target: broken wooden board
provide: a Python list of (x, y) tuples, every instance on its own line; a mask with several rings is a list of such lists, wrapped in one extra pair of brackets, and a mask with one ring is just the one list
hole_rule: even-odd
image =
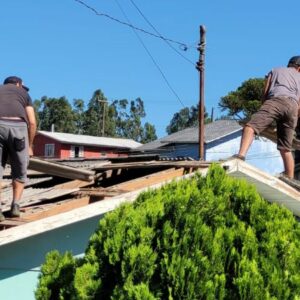
[(146, 168), (156, 168), (160, 167), (169, 168), (175, 167), (180, 168), (196, 168), (194, 169), (203, 168), (207, 168), (211, 164), (210, 162), (200, 161), (147, 161), (146, 162), (142, 162), (120, 163), (116, 163), (109, 165), (105, 165), (95, 168), (95, 170), (102, 171), (108, 170), (123, 169), (134, 169), (139, 168), (137, 169)]
[(278, 178), (289, 185), (290, 186), (294, 188), (299, 191), (300, 191), (300, 181), (298, 180), (289, 178), (283, 175), (280, 175)]
[(93, 200), (100, 200), (116, 196), (125, 193), (145, 188), (153, 186), (153, 185), (172, 180), (194, 171), (190, 169), (180, 168), (172, 168), (165, 170), (161, 171), (135, 179), (126, 181), (106, 188), (94, 188), (89, 189), (87, 188), (81, 189), (73, 194), (81, 197), (89, 195)]
[[(87, 187), (92, 183), (88, 182), (79, 180), (74, 180), (72, 181), (46, 188), (25, 188), (23, 194), (22, 200), (20, 202), (21, 209), (24, 207), (38, 203), (47, 202), (51, 200), (55, 200), (57, 198), (71, 194), (77, 191), (82, 187)], [(10, 206), (12, 202), (12, 191), (11, 187), (4, 189), (1, 193), (1, 197), (2, 211), (5, 212), (10, 210)]]
[(41, 158), (35, 158), (31, 157), (29, 163), (28, 169), (34, 170), (40, 172), (54, 176), (57, 176), (70, 179), (78, 179), (86, 181), (93, 181), (95, 172), (94, 171), (86, 170), (75, 168), (57, 163), (52, 162), (40, 159)]

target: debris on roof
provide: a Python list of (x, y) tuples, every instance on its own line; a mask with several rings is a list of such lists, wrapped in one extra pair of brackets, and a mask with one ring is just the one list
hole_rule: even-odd
[[(7, 218), (4, 222), (0, 222), (0, 245), (10, 240), (4, 240), (8, 233), (2, 233), (13, 229), (13, 227), (25, 229), (27, 225), (34, 221), (39, 222), (38, 228), (34, 229), (34, 233), (40, 233), (45, 230), (47, 222), (47, 231), (55, 227), (78, 222), (80, 220), (101, 214), (110, 210), (124, 201), (132, 201), (141, 191), (158, 187), (170, 181), (190, 176), (196, 171), (206, 175), (211, 162), (187, 160), (171, 161), (150, 160), (133, 162), (128, 157), (128, 162), (124, 161), (110, 162), (95, 161), (90, 165), (91, 169), (81, 168), (73, 168), (56, 162), (55, 165), (59, 165), (58, 172), (50, 177), (45, 173), (42, 181), (38, 181), (37, 178), (25, 187), (24, 195), (20, 204), (21, 208), (21, 218), (9, 218), (7, 213), (10, 207), (11, 199), (11, 186), (7, 185), (2, 191), (2, 209)], [(250, 165), (237, 159), (217, 162), (227, 171), (229, 175), (238, 178), (242, 178), (255, 185), (260, 195), (269, 201), (284, 205), (291, 210), (296, 216), (300, 216), (300, 191), (280, 179), (265, 173)], [(75, 178), (80, 174), (94, 174), (92, 182), (80, 179), (70, 180), (69, 168), (74, 169)], [(52, 164), (43, 164), (49, 168), (43, 170), (53, 174)], [(32, 228), (27, 234), (33, 233)], [(66, 170), (66, 174), (62, 173)]]

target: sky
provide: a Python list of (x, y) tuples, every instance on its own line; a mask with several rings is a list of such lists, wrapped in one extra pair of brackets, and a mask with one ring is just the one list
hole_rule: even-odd
[[(75, 0), (17, 0), (13, 1), (1, 1), (0, 17), (1, 35), (0, 82), (10, 75), (20, 76), (30, 88), (30, 94), (33, 100), (43, 97), (58, 97), (65, 96), (72, 105), (74, 99), (83, 99), (87, 104), (96, 89), (101, 89), (108, 101), (123, 99), (134, 100), (140, 96), (145, 105), (146, 117), (144, 121), (149, 122), (155, 126), (158, 137), (166, 136), (166, 128), (175, 113), (186, 107), (199, 103), (199, 74), (195, 67), (199, 57), (198, 45), (200, 38), (199, 28), (202, 24), (206, 29), (204, 88), (204, 100), (206, 111), (210, 114), (214, 110), (214, 119), (226, 113), (221, 111), (218, 105), (220, 98), (235, 90), (246, 80), (263, 76), (274, 67), (285, 66), (291, 56), (300, 55), (299, 20), (300, 2), (289, 0), (283, 2), (278, 0), (253, 1), (227, 0), (180, 0), (83, 0), (92, 10)], [(185, 52), (181, 44), (188, 46)], [(133, 25), (127, 27), (123, 22)]]

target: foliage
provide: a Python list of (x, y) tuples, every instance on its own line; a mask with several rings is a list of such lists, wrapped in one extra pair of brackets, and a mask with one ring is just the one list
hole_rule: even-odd
[(85, 105), (83, 100), (81, 99), (74, 99), (73, 102), (73, 109), (75, 117), (76, 128), (74, 133), (78, 134), (82, 134), (83, 133), (84, 119), (84, 111)]
[(147, 143), (153, 141), (157, 139), (156, 131), (154, 125), (151, 124), (147, 122), (144, 125), (143, 132), (142, 136), (140, 138), (140, 142), (143, 143)]
[(142, 122), (146, 115), (143, 102), (141, 98), (131, 101), (125, 99), (113, 101), (110, 105), (102, 91), (99, 89), (94, 92), (92, 97), (87, 104), (87, 108), (85, 108), (85, 102), (81, 99), (74, 99), (72, 107), (65, 97), (55, 98), (42, 97), (41, 100), (34, 100), (34, 106), (39, 130), (50, 131), (53, 124), (55, 127), (55, 131), (60, 132), (72, 133), (96, 136), (118, 137), (132, 139), (139, 142), (146, 143), (157, 139), (155, 126), (146, 121), (143, 126)]
[(97, 136), (105, 136), (105, 119), (107, 119), (105, 113), (105, 107), (107, 104), (107, 100), (100, 88), (93, 93), (93, 95), (88, 104), (88, 108), (87, 109), (84, 113), (83, 124), (83, 130), (84, 134), (88, 135)]
[(265, 80), (262, 78), (254, 78), (243, 82), (237, 89), (236, 91), (232, 91), (225, 96), (220, 99), (219, 105), (223, 111), (228, 111), (229, 116), (233, 116), (241, 119), (246, 118), (244, 119), (249, 119), (251, 115), (259, 109), (264, 93), (264, 88)]
[[(198, 112), (199, 108), (198, 104), (195, 108), (195, 106), (191, 106), (190, 108), (186, 107), (182, 109), (178, 112), (174, 114), (169, 124), (166, 129), (167, 133), (171, 134), (189, 127), (193, 127), (198, 126), (198, 119), (199, 121)], [(208, 123), (212, 121), (209, 117), (208, 119), (208, 114), (206, 112), (204, 113), (205, 123)]]
[(35, 102), (35, 107), (39, 107), (38, 117), (39, 121), (39, 129), (41, 130), (50, 131), (53, 124), (55, 127), (55, 131), (69, 133), (73, 133), (75, 130), (75, 115), (73, 111), (71, 106), (68, 101), (65, 97), (55, 98), (47, 98), (45, 95), (40, 102)]
[(154, 126), (147, 122), (143, 127), (142, 120), (146, 115), (143, 102), (141, 98), (137, 98), (136, 100), (130, 102), (126, 99), (119, 100), (115, 100), (112, 105), (116, 114), (115, 121), (116, 119), (116, 128), (117, 136), (122, 137), (126, 137), (142, 143), (149, 142), (157, 138)]
[(53, 251), (48, 253), (46, 257), (46, 263), (42, 266), (41, 271), (44, 276), (40, 277), (39, 288), (35, 293), (36, 299), (42, 299), (44, 300), (49, 299), (53, 300), (64, 299), (74, 299), (75, 291), (72, 282), (74, 280), (75, 266), (75, 262), (73, 257), (70, 252), (66, 252), (64, 255), (60, 255), (58, 251)]
[[(230, 178), (221, 167), (213, 164), (206, 177), (195, 176), (191, 179), (171, 183), (158, 190), (151, 190), (140, 195), (133, 204), (127, 204), (106, 215), (100, 222), (98, 228), (91, 238), (83, 259), (72, 261), (76, 270), (74, 278), (70, 275), (67, 280), (62, 271), (58, 272), (48, 271), (59, 261), (63, 261), (65, 255), (53, 260), (49, 254), (43, 267), (36, 295), (38, 299), (53, 299), (50, 295), (66, 295), (64, 299), (131, 299), (281, 299), (300, 299), (300, 225), (288, 210), (275, 204), (269, 204), (259, 196), (254, 187), (241, 180)], [(75, 291), (70, 298), (67, 291)], [(65, 263), (69, 266), (70, 258)], [(50, 278), (48, 273), (54, 273)]]

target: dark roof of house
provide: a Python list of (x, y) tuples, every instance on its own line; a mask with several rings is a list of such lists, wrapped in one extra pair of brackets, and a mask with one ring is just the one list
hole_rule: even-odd
[[(154, 141), (141, 146), (134, 150), (142, 151), (153, 150), (157, 148), (163, 147), (169, 144), (187, 143), (192, 144), (199, 142), (199, 132), (198, 127), (190, 127)], [(242, 130), (242, 128), (237, 121), (233, 120), (219, 120), (205, 125), (204, 135), (204, 139), (205, 143), (209, 143), (229, 135)]]

